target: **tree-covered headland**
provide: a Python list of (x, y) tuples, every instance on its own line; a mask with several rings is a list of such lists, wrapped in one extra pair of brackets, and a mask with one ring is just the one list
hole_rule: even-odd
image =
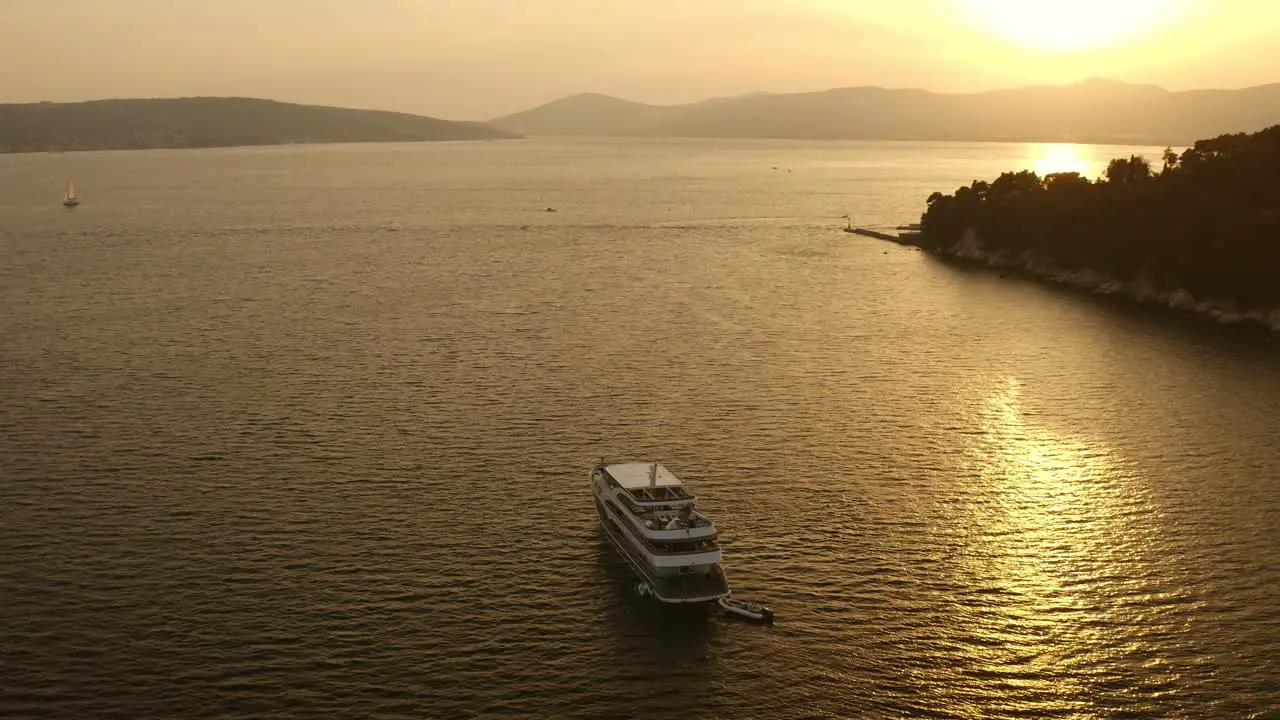
[(1173, 293), (1175, 305), (1204, 307), (1206, 302), (1225, 314), (1280, 309), (1280, 129), (1280, 124), (1252, 134), (1232, 134), (1199, 141), (1180, 154), (1167, 149), (1158, 173), (1143, 156), (1112, 159), (1103, 178), (1093, 181), (1076, 173), (1058, 173), (1040, 177), (1029, 171), (1004, 173), (992, 182), (975, 181), (951, 194), (933, 193), (921, 221), (921, 246), (932, 251), (1061, 278), (1088, 276), (1093, 289), (1168, 300)]

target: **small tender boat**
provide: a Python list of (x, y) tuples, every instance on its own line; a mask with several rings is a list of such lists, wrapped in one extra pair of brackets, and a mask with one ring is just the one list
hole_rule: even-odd
[(773, 610), (758, 603), (743, 601), (726, 597), (718, 599), (718, 603), (723, 610), (753, 620), (765, 622), (772, 622), (774, 615)]

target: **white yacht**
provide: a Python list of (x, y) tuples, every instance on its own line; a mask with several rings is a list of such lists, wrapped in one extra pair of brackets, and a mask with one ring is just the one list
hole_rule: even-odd
[(590, 477), (597, 510), (607, 537), (640, 578), (642, 591), (665, 603), (706, 603), (727, 597), (731, 594), (722, 569), (716, 528), (710, 519), (695, 509), (696, 497), (688, 491), (678, 478), (659, 463), (597, 464)]

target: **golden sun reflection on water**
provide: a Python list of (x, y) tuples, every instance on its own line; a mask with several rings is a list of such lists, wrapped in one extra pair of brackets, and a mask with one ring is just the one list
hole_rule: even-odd
[(1035, 158), (1033, 168), (1036, 173), (1042, 177), (1052, 173), (1077, 172), (1089, 179), (1094, 179), (1101, 175), (1102, 171), (1088, 146), (1068, 143), (1047, 143), (1034, 146), (1032, 157)]
[(964, 543), (959, 564), (967, 584), (983, 593), (985, 610), (969, 618), (965, 630), (983, 650), (972, 655), (972, 673), (1004, 679), (1022, 688), (1026, 711), (1088, 711), (1090, 692), (1086, 679), (1102, 661), (1103, 628), (1121, 621), (1112, 617), (1114, 592), (1142, 564), (1138, 557), (1145, 542), (1145, 500), (1112, 452), (1090, 443), (1056, 436), (1027, 418), (1021, 408), (1022, 384), (1014, 378), (1002, 379), (977, 406), (979, 425), (965, 450), (967, 473), (976, 486), (965, 515)]

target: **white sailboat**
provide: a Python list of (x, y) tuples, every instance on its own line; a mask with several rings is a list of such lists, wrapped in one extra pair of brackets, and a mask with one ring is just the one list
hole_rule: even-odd
[(77, 197), (73, 180), (69, 178), (66, 194), (64, 198), (63, 205), (66, 207), (74, 207), (79, 205), (80, 203)]

